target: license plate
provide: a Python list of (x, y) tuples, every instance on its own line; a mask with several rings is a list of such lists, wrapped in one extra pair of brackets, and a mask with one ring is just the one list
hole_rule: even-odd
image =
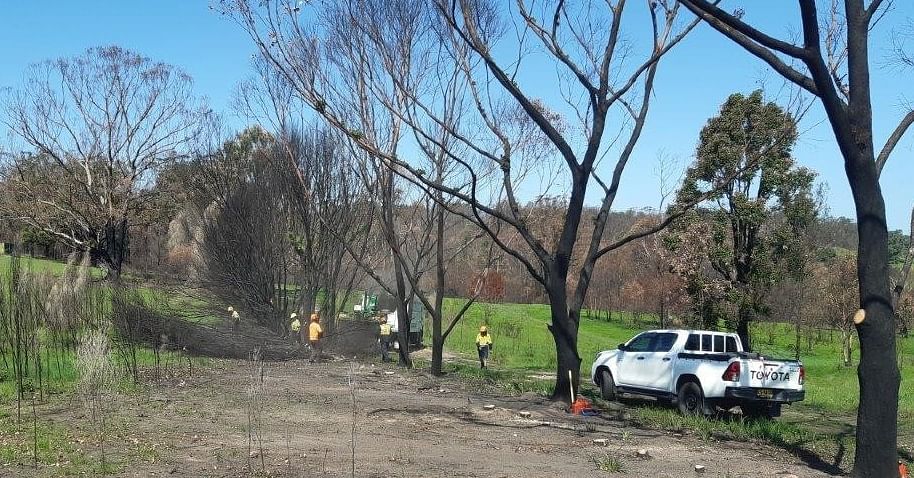
[(769, 389), (756, 389), (756, 394), (758, 398), (762, 398), (769, 399), (773, 397), (773, 390)]

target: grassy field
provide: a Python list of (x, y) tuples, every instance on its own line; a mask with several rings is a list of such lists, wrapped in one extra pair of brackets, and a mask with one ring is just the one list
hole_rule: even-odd
[[(539, 304), (492, 304), (478, 303), (473, 305), (449, 337), (446, 347), (449, 351), (465, 355), (469, 360), (475, 357), (474, 341), (479, 325), (486, 324), (490, 327), (495, 343), (492, 359), (493, 367), (506, 371), (550, 372), (555, 369), (555, 351), (551, 336), (546, 327), (550, 320), (549, 307)], [(823, 411), (852, 414), (856, 411), (858, 390), (855, 367), (845, 367), (841, 362), (840, 346), (837, 334), (822, 333), (807, 351), (805, 338), (799, 354), (807, 369), (807, 399), (800, 406), (816, 408)], [(588, 373), (597, 352), (612, 348), (640, 331), (657, 326), (649, 315), (639, 318), (627, 313), (615, 313), (611, 322), (582, 318), (579, 334), (579, 352), (582, 358), (582, 372)], [(218, 322), (219, 318), (211, 315), (213, 311), (204, 301), (192, 294), (165, 292), (147, 287), (140, 287), (139, 292), (152, 302), (168, 303), (167, 309), (188, 319), (206, 323)], [(780, 357), (793, 357), (795, 336), (792, 328), (783, 324), (760, 323), (754, 325), (753, 336), (758, 351)], [(914, 338), (899, 340), (902, 385), (900, 391), (900, 418), (903, 422), (914, 423), (914, 368)], [(66, 264), (47, 260), (23, 258), (21, 264), (23, 269), (54, 274), (62, 273)], [(450, 299), (445, 302), (446, 316), (455, 313), (464, 302), (459, 299)], [(8, 271), (10, 258), (0, 254), (0, 273)], [(64, 379), (72, 373), (64, 368), (60, 373)], [(101, 277), (101, 270), (93, 269), (92, 275)], [(8, 382), (1, 381), (0, 392)], [(431, 327), (426, 325), (426, 334), (430, 333)]]
[[(736, 422), (729, 420), (698, 420), (681, 417), (669, 408), (645, 406), (632, 409), (633, 420), (650, 427), (687, 431), (709, 439), (763, 440), (803, 453), (827, 456), (829, 449), (847, 450), (847, 456), (852, 456), (852, 426), (856, 412), (858, 392), (856, 368), (842, 365), (838, 333), (813, 332), (813, 340), (809, 343), (803, 338), (800, 355), (807, 369), (806, 400), (791, 407), (788, 419), (762, 424)], [(476, 303), (447, 339), (446, 350), (462, 358), (447, 360), (446, 369), (470, 383), (496, 394), (536, 393), (549, 394), (555, 366), (555, 352), (552, 338), (546, 326), (550, 319), (548, 306), (537, 304), (494, 304)], [(579, 352), (582, 358), (582, 373), (587, 376), (596, 353), (613, 348), (641, 331), (658, 327), (655, 318), (615, 312), (611, 321), (582, 318), (579, 334)], [(162, 310), (204, 323), (219, 322), (219, 311), (192, 293), (140, 285), (137, 290), (149, 304), (162, 304)], [(910, 452), (914, 447), (914, 385), (914, 337), (898, 341), (902, 379), (899, 404), (899, 446)], [(795, 330), (786, 324), (754, 323), (753, 337), (756, 350), (776, 357), (794, 357)], [(71, 355), (44, 357), (50, 392), (69, 392), (76, 377)], [(482, 323), (490, 328), (495, 343), (490, 370), (479, 370), (475, 364), (475, 336)], [(65, 264), (35, 259), (22, 259), (23, 269), (59, 274), (64, 270)], [(10, 403), (15, 398), (15, 386), (8, 376), (0, 376), (0, 403)], [(138, 364), (148, 367), (154, 363), (154, 356), (149, 349), (139, 349)], [(448, 299), (445, 304), (445, 317), (454, 314), (464, 303), (459, 299)], [(177, 354), (167, 354), (161, 360), (180, 367), (187, 359)], [(0, 255), (0, 273), (8, 272), (9, 258)], [(597, 399), (595, 389), (583, 390), (590, 397)], [(93, 270), (93, 276), (101, 277), (101, 271)], [(129, 387), (129, 381), (123, 380), (123, 387)], [(426, 335), (432, 328), (426, 324)], [(8, 451), (0, 448), (0, 456)]]
[[(806, 400), (792, 405), (781, 420), (756, 422), (730, 418), (711, 420), (680, 416), (673, 408), (644, 404), (630, 409), (630, 419), (646, 427), (693, 434), (707, 440), (763, 441), (783, 448), (809, 462), (810, 466), (832, 473), (840, 473), (850, 468), (855, 448), (853, 441), (858, 395), (856, 367), (845, 367), (842, 363), (838, 333), (815, 333), (809, 350), (804, 336), (799, 355), (806, 368)], [(551, 320), (548, 306), (533, 304), (474, 304), (446, 342), (446, 350), (462, 357), (445, 365), (445, 370), (495, 393), (550, 393), (555, 366), (554, 344), (545, 324)], [(589, 371), (597, 352), (615, 347), (641, 331), (658, 327), (648, 316), (639, 320), (631, 315), (616, 313), (612, 322), (583, 318), (579, 329), (579, 350), (582, 360), (582, 382), (589, 382)], [(909, 458), (914, 451), (914, 354), (914, 338), (899, 339), (899, 353), (902, 379), (899, 402), (899, 454)], [(771, 356), (794, 358), (795, 330), (786, 324), (760, 323), (754, 325), (752, 332), (756, 350)], [(475, 337), (481, 324), (489, 326), (495, 345), (489, 370), (480, 370), (475, 363)], [(597, 389), (584, 384), (583, 393), (602, 405)], [(445, 305), (451, 315), (464, 303), (459, 300), (450, 300)], [(860, 350), (854, 349), (855, 359)]]
[[(471, 358), (475, 356), (475, 337), (480, 325), (487, 324), (491, 331), (495, 345), (492, 358), (492, 367), (507, 370), (552, 372), (555, 367), (555, 353), (553, 341), (546, 325), (550, 320), (548, 306), (535, 304), (474, 304), (449, 337), (446, 346), (448, 350)], [(858, 391), (856, 367), (845, 367), (841, 361), (839, 335), (825, 332), (812, 345), (811, 350), (807, 351), (805, 337), (799, 355), (807, 370), (807, 398), (799, 407), (811, 407), (823, 411), (856, 414)], [(597, 352), (615, 347), (642, 330), (657, 327), (646, 317), (641, 322), (628, 314), (614, 314), (613, 323), (583, 318), (579, 333), (579, 352), (582, 358), (582, 373), (588, 373)], [(760, 323), (753, 326), (753, 337), (758, 351), (777, 357), (794, 357), (794, 329), (783, 324)], [(914, 356), (914, 337), (899, 340), (902, 380), (900, 392), (900, 418), (902, 422), (914, 424)], [(445, 304), (449, 314), (455, 312), (463, 303), (458, 300), (450, 300)]]
[[(50, 394), (67, 393), (72, 392), (78, 376), (75, 367), (75, 357), (73, 352), (60, 353), (57, 349), (44, 350), (41, 357), (42, 379), (45, 392)], [(164, 351), (158, 356), (160, 369), (164, 373), (176, 368), (187, 368), (189, 360), (193, 362), (193, 366), (200, 366), (206, 359), (188, 357), (176, 352)], [(8, 404), (14, 402), (16, 398), (16, 385), (11, 370), (9, 377), (5, 373), (0, 361), (0, 404)], [(127, 371), (126, 357), (122, 357), (115, 351), (112, 359), (122, 376), (118, 386), (126, 392), (134, 386)], [(138, 366), (145, 369), (150, 369), (156, 365), (156, 357), (151, 349), (139, 347), (136, 349)], [(37, 391), (38, 387), (37, 378), (32, 378), (23, 387)], [(12, 362), (12, 358), (8, 354), (4, 354), (0, 360)]]
[[(66, 268), (66, 262), (61, 262), (37, 258), (33, 258), (26, 256), (22, 256), (19, 263), (21, 270), (36, 273), (48, 273), (55, 276), (63, 273)], [(11, 260), (11, 256), (0, 254), (0, 274), (8, 274)], [(94, 267), (90, 269), (90, 273), (93, 278), (101, 278), (105, 273), (100, 269)]]
[[(31, 359), (29, 376), (23, 385), (26, 392), (40, 389), (47, 393), (65, 393), (71, 391), (77, 378), (74, 361), (74, 350), (61, 347), (60, 337), (54, 338), (48, 329), (41, 327), (36, 338), (40, 355), (40, 367)], [(193, 299), (183, 294), (169, 294), (163, 291), (147, 287), (138, 287), (136, 291), (148, 304), (163, 304), (162, 310), (178, 310), (185, 311), (196, 310), (188, 306)], [(16, 387), (12, 365), (14, 361), (10, 349), (0, 350), (0, 403), (9, 403), (16, 399)], [(41, 259), (22, 257), (19, 263), (20, 270), (25, 272), (58, 276), (64, 273), (66, 267), (64, 263)], [(188, 360), (181, 354), (170, 352), (162, 352), (158, 358), (160, 368), (167, 372), (167, 367), (186, 365)], [(152, 350), (144, 347), (136, 347), (136, 364), (141, 367), (153, 367), (156, 363), (156, 356)], [(113, 347), (114, 351), (112, 361), (116, 362), (118, 369), (128, 370), (126, 355), (128, 352), (126, 348)], [(10, 274), (11, 256), (0, 255), (0, 285)], [(100, 303), (110, 302), (112, 292), (107, 288), (103, 288)], [(90, 273), (94, 278), (101, 278), (104, 274), (99, 268), (91, 268)], [(121, 383), (122, 388), (131, 387), (133, 382), (125, 376)], [(6, 287), (1, 287), (0, 293), (6, 294), (10, 293)], [(37, 369), (41, 370), (40, 378), (33, 373)]]

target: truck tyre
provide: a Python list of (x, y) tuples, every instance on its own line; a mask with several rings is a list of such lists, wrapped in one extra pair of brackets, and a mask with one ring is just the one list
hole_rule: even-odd
[(681, 414), (686, 415), (696, 415), (705, 416), (709, 415), (706, 405), (702, 390), (699, 384), (691, 381), (683, 383), (679, 388), (677, 395), (678, 408)]
[(613, 377), (609, 371), (603, 370), (601, 373), (600, 385), (601, 393), (602, 398), (608, 401), (612, 401), (615, 400), (616, 394), (616, 388)]

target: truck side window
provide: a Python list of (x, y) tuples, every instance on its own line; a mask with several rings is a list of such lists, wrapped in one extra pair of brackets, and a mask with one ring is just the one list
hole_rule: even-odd
[(724, 336), (720, 335), (714, 335), (714, 351), (717, 352), (724, 352)]
[(731, 352), (735, 353), (739, 351), (736, 344), (736, 340), (732, 337), (728, 336), (727, 338), (726, 336), (726, 352), (730, 353)]
[(646, 352), (651, 351), (652, 346), (652, 342), (656, 334), (654, 333), (645, 333), (638, 336), (628, 343), (627, 351), (634, 352)]
[(694, 351), (700, 351), (700, 335), (696, 334), (690, 334), (686, 342), (685, 346), (685, 350)]
[(675, 343), (678, 337), (678, 335), (674, 333), (658, 333), (655, 340), (652, 348), (653, 352), (660, 352), (664, 353), (670, 351)]
[(712, 337), (711, 335), (703, 334), (702, 337), (702, 346), (701, 350), (704, 351), (712, 351)]

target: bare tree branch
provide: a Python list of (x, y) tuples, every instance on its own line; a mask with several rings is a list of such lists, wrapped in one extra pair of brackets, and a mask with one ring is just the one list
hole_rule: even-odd
[(876, 159), (878, 175), (881, 175), (883, 169), (891, 154), (898, 143), (907, 131), (910, 126), (914, 123), (914, 110), (911, 110), (905, 115), (889, 137), (883, 147)]

